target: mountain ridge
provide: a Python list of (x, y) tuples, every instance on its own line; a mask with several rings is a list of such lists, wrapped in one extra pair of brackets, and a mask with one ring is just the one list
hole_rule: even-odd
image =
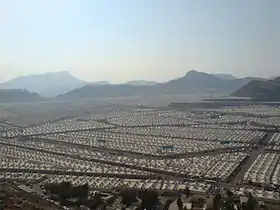
[(232, 96), (245, 97), (249, 97), (253, 99), (253, 100), (262, 101), (280, 101), (280, 93), (279, 95), (280, 89), (280, 77), (276, 77), (276, 78), (268, 80), (253, 80), (242, 87), (236, 91), (232, 93)]
[(119, 97), (136, 95), (141, 96), (157, 94), (178, 94), (199, 93), (203, 93), (220, 92), (229, 94), (235, 91), (250, 81), (250, 79), (246, 78), (236, 79), (232, 80), (228, 80), (222, 79), (214, 75), (202, 72), (199, 72), (195, 70), (190, 70), (192, 71), (187, 72), (183, 77), (171, 80), (165, 83), (159, 83), (155, 85), (131, 85), (127, 84), (111, 85), (99, 85), (98, 87), (93, 85), (87, 85), (83, 87), (58, 96), (60, 98), (71, 99), (76, 98), (80, 98), (87, 97), (85, 98), (106, 97)]
[(254, 79), (263, 80), (260, 78), (247, 77), (243, 78), (236, 78), (232, 75), (219, 73), (218, 75), (201, 72), (195, 70), (191, 70), (179, 78), (173, 79), (167, 82), (159, 83), (154, 81), (138, 80), (134, 80), (121, 84), (111, 84), (107, 81), (87, 82), (77, 79), (68, 72), (64, 71), (60, 72), (51, 72), (39, 75), (32, 75), (19, 77), (0, 85), (0, 89), (25, 89), (30, 92), (36, 92), (44, 97), (54, 98), (56, 95), (59, 99), (64, 98), (66, 99), (71, 98), (84, 98), (107, 97), (118, 97), (133, 96), (137, 95), (142, 96), (151, 96), (157, 94), (182, 94), (217, 93), (230, 94), (236, 91)]

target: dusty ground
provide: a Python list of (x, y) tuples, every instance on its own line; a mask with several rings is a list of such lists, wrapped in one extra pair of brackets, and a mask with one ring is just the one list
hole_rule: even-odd
[(171, 95), (148, 97), (142, 98), (144, 97), (109, 98), (91, 99), (87, 99), (72, 101), (49, 101), (37, 103), (29, 103), (7, 104), (0, 104), (0, 119), (4, 120), (3, 119), (18, 125), (26, 126), (32, 124), (38, 124), (48, 120), (51, 121), (55, 120), (59, 118), (76, 115), (79, 115), (86, 111), (97, 112), (101, 112), (102, 110), (127, 108), (130, 107), (135, 107), (141, 105), (156, 107), (166, 107), (170, 102), (175, 101), (192, 101), (201, 100), (206, 96), (202, 95), (200, 96), (194, 95), (188, 94), (190, 95)]

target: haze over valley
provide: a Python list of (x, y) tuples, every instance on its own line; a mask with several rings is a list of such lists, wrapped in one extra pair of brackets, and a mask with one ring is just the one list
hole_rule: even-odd
[[(55, 98), (69, 99), (82, 98), (122, 97), (133, 96), (150, 96), (156, 94), (164, 95), (193, 94), (204, 94), (208, 93), (217, 94), (229, 95), (253, 80), (264, 80), (261, 78), (254, 78), (250, 77), (246, 78), (237, 78), (228, 74), (209, 74), (192, 70), (186, 73), (182, 78), (172, 79), (170, 81), (163, 83), (152, 81), (138, 80), (126, 82), (122, 84), (112, 84), (106, 81), (86, 82), (76, 78), (68, 72), (64, 71), (56, 73), (53, 72), (39, 75), (33, 75), (18, 77), (4, 83), (0, 84), (0, 89), (2, 89), (2, 102), (5, 102), (5, 95), (9, 91), (14, 94), (18, 90), (18, 100), (24, 99), (24, 96), (19, 96), (26, 94), (27, 100), (29, 100), (28, 95), (33, 95), (35, 100)], [(11, 99), (7, 98), (7, 102), (16, 102), (16, 99)]]

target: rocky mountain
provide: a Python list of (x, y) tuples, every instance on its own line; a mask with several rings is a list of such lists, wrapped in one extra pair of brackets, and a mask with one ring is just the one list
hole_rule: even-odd
[(87, 97), (91, 98), (98, 97), (119, 97), (135, 95), (142, 95), (165, 94), (177, 94), (200, 93), (222, 93), (229, 94), (234, 91), (235, 91), (252, 80), (246, 78), (229, 80), (222, 79), (214, 75), (196, 71), (190, 71), (184, 76), (180, 78), (172, 80), (168, 82), (154, 85), (131, 85), (127, 84), (117, 85), (102, 85), (100, 86), (88, 85), (65, 94), (60, 95), (59, 97), (64, 98), (80, 98)]
[(11, 103), (28, 102), (34, 102), (38, 101), (43, 100), (43, 97), (36, 93), (32, 93), (26, 90), (20, 90), (12, 89), (14, 90), (7, 89), (4, 89), (0, 90), (0, 103)]
[(280, 101), (280, 77), (270, 80), (253, 80), (242, 87), (236, 91), (232, 94), (233, 96), (244, 97), (250, 97), (253, 99), (263, 101)]
[(215, 75), (196, 71), (192, 70), (187, 73), (184, 77), (178, 79), (172, 80), (167, 83), (160, 85), (166, 90), (167, 90), (172, 93), (207, 93), (219, 93), (228, 94), (238, 89), (249, 82), (251, 80), (247, 78), (228, 80), (229, 79), (222, 79), (220, 78)]
[(0, 84), (0, 89), (25, 89), (28, 91), (32, 92), (36, 92), (43, 96), (49, 97), (53, 97), (57, 95), (66, 93), (75, 89), (82, 87), (87, 83), (74, 77), (69, 73), (65, 71), (60, 71), (62, 72), (54, 72), (38, 75), (31, 75), (18, 77), (7, 82)]
[(160, 84), (162, 88), (168, 90), (172, 92), (177, 92), (179, 93), (186, 92), (190, 93), (208, 91), (215, 91), (215, 89), (223, 83), (225, 83), (225, 81), (221, 79), (214, 75), (201, 72), (198, 72), (193, 70), (191, 71), (190, 71), (184, 76), (180, 78), (172, 80), (166, 83), (162, 84)]

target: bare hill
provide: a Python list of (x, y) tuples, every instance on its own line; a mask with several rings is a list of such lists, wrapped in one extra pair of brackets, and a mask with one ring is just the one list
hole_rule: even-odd
[(39, 94), (35, 93), (28, 92), (27, 90), (17, 90), (4, 89), (0, 90), (0, 103), (10, 103), (27, 102), (34, 102), (38, 101), (43, 100), (43, 96), (42, 98)]
[(244, 97), (250, 97), (256, 100), (269, 101), (280, 101), (280, 77), (279, 77), (272, 80), (254, 80), (245, 85), (238, 90), (232, 94), (233, 96)]

